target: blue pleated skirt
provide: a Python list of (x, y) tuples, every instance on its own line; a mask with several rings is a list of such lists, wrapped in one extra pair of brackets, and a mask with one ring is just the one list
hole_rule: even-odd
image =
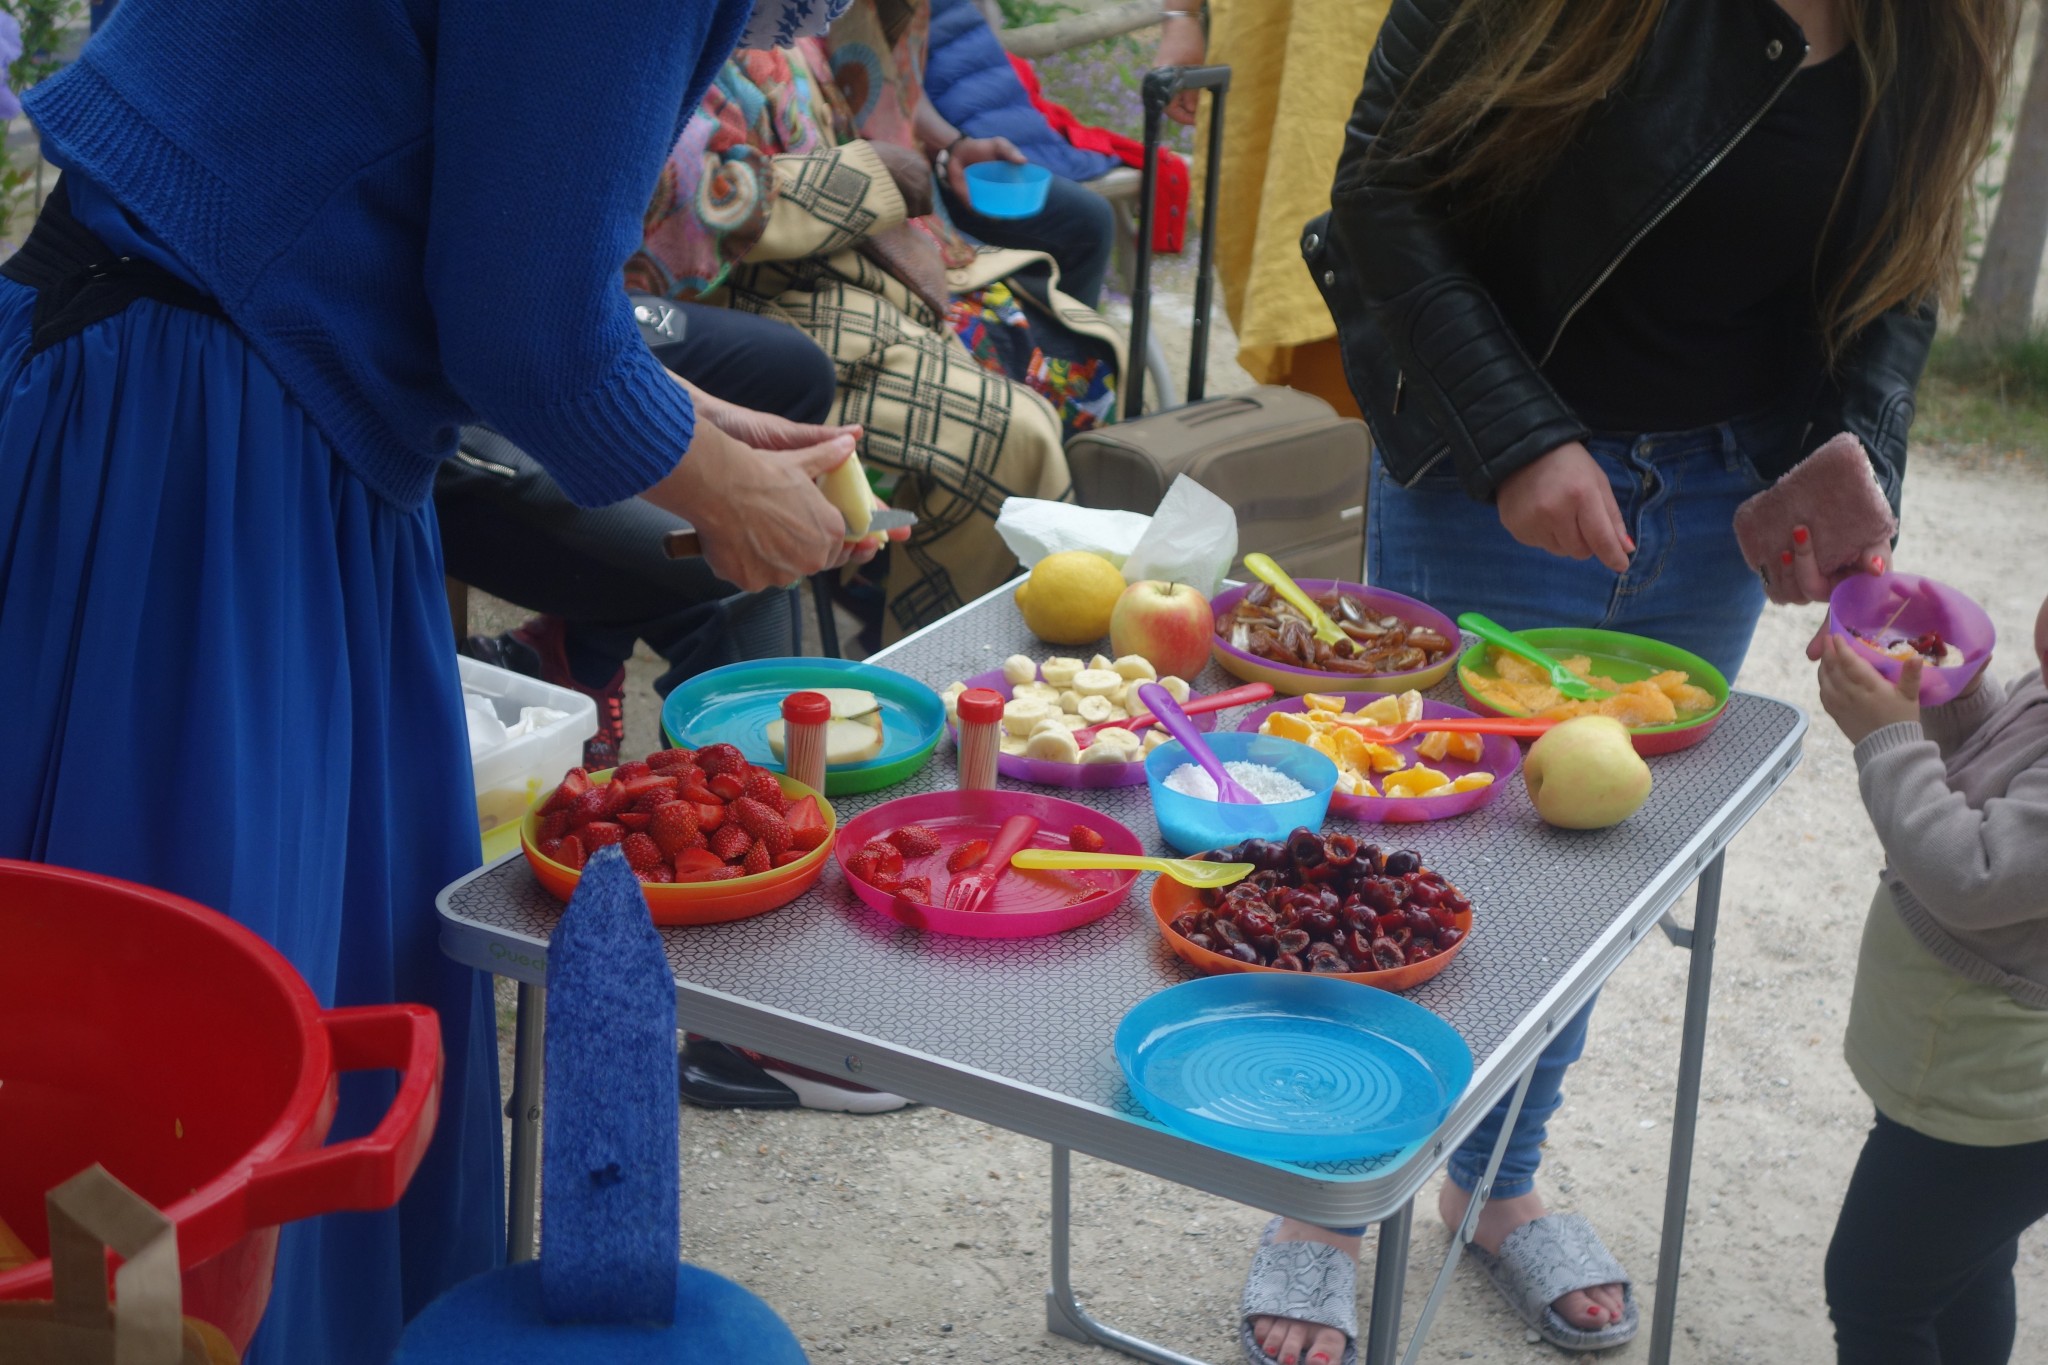
[[(443, 1104), (431, 1149), (397, 1211), (332, 1215), (284, 1229), (267, 1317), (248, 1358), (252, 1365), (382, 1365), (406, 1320), (445, 1288), (496, 1263), (502, 1248), (502, 1157), (493, 1006), (487, 977), (452, 964), (438, 949), (434, 893), (480, 859), (468, 757), (433, 509), (393, 507), (360, 481), (234, 329), (213, 318), (146, 300), (34, 355), (27, 355), (35, 291), (0, 278), (0, 783), (0, 855), (83, 868), (170, 890), (226, 913), (281, 949), (326, 1006), (419, 1001), (440, 1011), (446, 1066)], [(368, 1132), (393, 1097), (388, 1072), (345, 1079), (336, 1137)]]

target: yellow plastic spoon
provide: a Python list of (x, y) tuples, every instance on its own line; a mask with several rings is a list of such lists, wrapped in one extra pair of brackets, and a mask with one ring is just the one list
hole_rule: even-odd
[(1273, 588), (1282, 598), (1306, 618), (1316, 637), (1325, 646), (1334, 647), (1350, 639), (1275, 561), (1265, 554), (1256, 552), (1244, 556), (1244, 565), (1249, 572)]
[(1256, 869), (1251, 863), (1225, 863), (1040, 848), (1027, 848), (1016, 852), (1011, 861), (1012, 866), (1023, 869), (1068, 870), (1110, 869), (1117, 870), (1156, 871), (1194, 889), (1219, 888), (1240, 881)]

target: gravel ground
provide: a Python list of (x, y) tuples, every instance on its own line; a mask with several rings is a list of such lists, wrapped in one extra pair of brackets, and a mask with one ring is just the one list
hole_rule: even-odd
[[(1880, 854), (1857, 802), (1849, 748), (1821, 712), (1801, 647), (1821, 619), (1819, 608), (1770, 610), (1740, 684), (1800, 704), (1814, 719), (1802, 766), (1733, 848), (1725, 890), (1676, 1357), (1687, 1362), (1822, 1361), (1833, 1357), (1820, 1286), (1826, 1240), (1871, 1110), (1840, 1060), (1839, 1044), (1858, 936)], [(879, 1364), (934, 1359), (994, 1362), (1109, 1359), (1044, 1332), (1049, 1174), (1044, 1146), (937, 1110), (872, 1117), (684, 1112), (682, 1254), (741, 1281), (779, 1308), (816, 1358)], [(1552, 1135), (1541, 1186), (1557, 1208), (1587, 1213), (1637, 1280), (1647, 1319), (1656, 1254), (1687, 956), (1653, 936), (1611, 979)], [(1085, 1301), (1107, 1321), (1220, 1365), (1236, 1365), (1234, 1310), (1249, 1249), (1265, 1214), (1084, 1158), (1076, 1158), (1076, 1278)], [(2010, 647), (1995, 669), (2022, 668), (2034, 610), (2048, 586), (2048, 463), (1961, 449), (1916, 452), (1901, 546), (1902, 563), (1950, 582), (1985, 603)], [(1515, 1362), (1551, 1359), (1470, 1266), (1460, 1272), (1422, 1359)], [(2038, 1229), (2022, 1242), (2018, 1361), (2048, 1358), (2048, 1238)], [(1403, 1320), (1412, 1324), (1447, 1242), (1433, 1215), (1433, 1186), (1419, 1211)], [(633, 665), (629, 749), (651, 748), (655, 726), (651, 657)], [(1212, 392), (1243, 384), (1219, 334)], [(474, 624), (502, 630), (519, 613), (483, 600)], [(1185, 302), (1168, 297), (1160, 310), (1170, 333), (1185, 325)], [(1640, 1357), (1648, 1333), (1611, 1358)]]

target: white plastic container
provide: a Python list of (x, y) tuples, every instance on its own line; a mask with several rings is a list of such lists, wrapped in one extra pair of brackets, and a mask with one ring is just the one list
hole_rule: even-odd
[(582, 762), (583, 742), (598, 732), (595, 702), (586, 695), (465, 657), (457, 657), (464, 694), (488, 697), (502, 722), (513, 725), (524, 707), (544, 707), (565, 713), (567, 718), (550, 723), (536, 732), (508, 740), (473, 758), (474, 780), (484, 858), (488, 862), (517, 849), (519, 824), (531, 801)]

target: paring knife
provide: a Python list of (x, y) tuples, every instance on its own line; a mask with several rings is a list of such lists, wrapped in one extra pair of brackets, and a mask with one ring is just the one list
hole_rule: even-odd
[[(702, 552), (701, 540), (696, 528), (686, 525), (666, 534), (663, 539), (663, 548), (666, 556), (673, 559), (700, 556)], [(872, 515), (867, 534), (871, 535), (917, 525), (919, 519), (915, 513), (906, 509), (876, 509)]]

